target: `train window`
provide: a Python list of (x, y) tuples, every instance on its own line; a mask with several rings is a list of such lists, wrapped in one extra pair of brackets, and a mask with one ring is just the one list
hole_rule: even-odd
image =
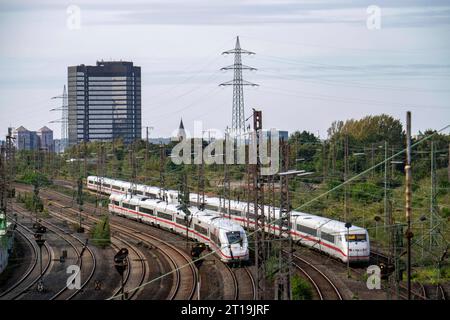
[(215, 210), (218, 208), (216, 206), (212, 205), (205, 205), (205, 208), (209, 210)]
[(122, 189), (120, 187), (116, 186), (114, 186), (113, 184), (112, 189), (118, 190)]
[(242, 242), (242, 239), (240, 231), (229, 231), (231, 232), (227, 232), (226, 234), (229, 244), (234, 244)]
[(346, 233), (345, 237), (347, 241), (352, 242), (362, 241), (366, 241), (366, 234), (353, 234), (347, 235)]
[(138, 190), (137, 189), (136, 194), (143, 195), (143, 192)]
[(273, 220), (271, 224), (273, 225), (277, 225), (277, 226), (281, 227), (283, 226), (283, 222), (282, 219), (275, 219), (277, 220)]
[(165, 212), (159, 212), (158, 210), (157, 215), (158, 217), (168, 220), (172, 221), (173, 219), (171, 214), (163, 213)]
[(103, 187), (108, 188), (112, 187), (109, 185), (111, 184), (103, 184)]
[(134, 205), (129, 205), (129, 209), (134, 210), (136, 210), (136, 206)]
[(114, 205), (119, 206), (119, 204), (120, 206), (119, 201), (113, 201)]
[(125, 208), (129, 208), (129, 205), (127, 203), (123, 203), (122, 206)]
[(220, 247), (221, 245), (219, 238), (215, 235), (216, 234), (211, 233), (211, 240)]
[(139, 210), (140, 212), (152, 215), (154, 215), (154, 213), (153, 209), (146, 208), (142, 207), (140, 207)]
[(328, 233), (322, 231), (321, 233), (321, 237), (322, 239), (332, 243), (334, 243), (335, 240), (333, 239), (336, 238), (332, 235)]
[(152, 199), (155, 199), (156, 197), (154, 194), (146, 192), (145, 195), (146, 196)]
[(185, 219), (181, 218), (176, 218), (176, 223), (182, 225), (186, 226), (187, 224)]
[(256, 215), (252, 213), (248, 213), (248, 216), (247, 216), (249, 220), (254, 220), (256, 216), (254, 216)]
[(204, 235), (207, 235), (208, 232), (206, 228), (204, 228), (197, 224), (195, 224), (194, 227), (195, 230)]
[(230, 211), (232, 215), (239, 216), (241, 215), (241, 212), (237, 210), (232, 210)]
[(89, 185), (90, 184), (94, 184), (94, 183), (92, 180), (88, 180)]
[(317, 236), (317, 230), (312, 228), (308, 227), (298, 224), (297, 225), (297, 231), (308, 234), (313, 236)]

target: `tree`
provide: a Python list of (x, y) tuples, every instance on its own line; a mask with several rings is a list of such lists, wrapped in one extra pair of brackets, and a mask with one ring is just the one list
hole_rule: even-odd
[(348, 135), (350, 142), (365, 144), (375, 143), (383, 141), (387, 141), (389, 145), (403, 145), (405, 140), (402, 124), (399, 120), (385, 114), (373, 116), (367, 116), (359, 120), (351, 119), (344, 122), (340, 121), (334, 121), (328, 131), (328, 133), (330, 140), (335, 141), (344, 137), (344, 135)]

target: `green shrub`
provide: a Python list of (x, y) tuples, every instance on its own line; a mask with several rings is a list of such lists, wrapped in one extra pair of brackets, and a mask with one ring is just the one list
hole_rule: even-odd
[(292, 292), (292, 296), (293, 300), (311, 300), (312, 298), (312, 289), (310, 283), (305, 280), (299, 276), (298, 275), (294, 275), (291, 280)]
[(103, 248), (107, 246), (111, 243), (110, 237), (110, 233), (109, 216), (105, 215), (97, 222), (94, 225), (91, 229), (91, 237), (92, 241), (94, 244)]
[(25, 170), (23, 174), (19, 176), (18, 181), (26, 184), (44, 186), (48, 186), (52, 184), (51, 180), (44, 174), (37, 172), (29, 170)]

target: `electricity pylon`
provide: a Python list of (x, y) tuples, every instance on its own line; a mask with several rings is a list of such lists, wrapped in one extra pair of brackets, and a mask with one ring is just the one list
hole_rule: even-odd
[(244, 101), (243, 86), (258, 86), (257, 84), (246, 81), (243, 79), (242, 70), (248, 70), (253, 71), (257, 69), (249, 66), (243, 65), (241, 55), (243, 54), (252, 55), (256, 53), (248, 51), (241, 48), (240, 46), (239, 35), (236, 40), (236, 44), (234, 49), (223, 52), (222, 54), (234, 54), (234, 64), (220, 69), (223, 70), (234, 70), (234, 76), (233, 80), (220, 84), (220, 86), (233, 86), (233, 97), (232, 120), (231, 134), (237, 136), (241, 135), (246, 131), (245, 126)]

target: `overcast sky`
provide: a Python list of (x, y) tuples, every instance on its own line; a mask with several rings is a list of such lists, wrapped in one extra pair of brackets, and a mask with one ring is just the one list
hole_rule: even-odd
[[(87, 0), (70, 2), (61, 0), (0, 1), (0, 132), (5, 132), (7, 126), (24, 126), (34, 131), (45, 125), (53, 129), (56, 137), (60, 137), (60, 124), (48, 122), (61, 118), (60, 113), (48, 111), (61, 103), (50, 98), (62, 93), (63, 86), (67, 81), (67, 66), (80, 64), (95, 65), (97, 60), (130, 60), (142, 68), (142, 126), (154, 126), (151, 137), (171, 135), (182, 117), (186, 128), (192, 130), (195, 120), (203, 121), (204, 129), (213, 128), (223, 129), (231, 124), (232, 88), (217, 85), (232, 79), (232, 72), (220, 71), (221, 67), (233, 64), (233, 57), (220, 52), (234, 48), (236, 35), (240, 35), (242, 48), (256, 52), (254, 56), (243, 56), (243, 63), (259, 69), (244, 74), (244, 79), (260, 84), (258, 88), (244, 88), (246, 118), (254, 108), (263, 110), (263, 127), (290, 130), (307, 130), (324, 137), (332, 121), (387, 113), (404, 121), (406, 110), (412, 110), (414, 132), (430, 128), (438, 129), (450, 123), (450, 2), (426, 0), (352, 1), (318, 0), (301, 1), (279, 0), (145, 0), (112, 1)], [(367, 7), (376, 4), (381, 10), (381, 29), (367, 28)], [(81, 20), (80, 29), (69, 28), (71, 17), (67, 10), (70, 5), (79, 6)]]

